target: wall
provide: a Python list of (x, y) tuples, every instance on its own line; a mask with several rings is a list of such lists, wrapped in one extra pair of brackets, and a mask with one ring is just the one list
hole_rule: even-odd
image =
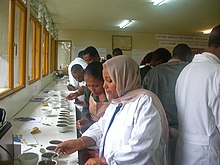
[(94, 46), (103, 53), (104, 58), (106, 54), (112, 54), (112, 35), (117, 35), (132, 36), (132, 51), (123, 51), (123, 54), (130, 56), (139, 64), (142, 59), (147, 53), (161, 47), (168, 49), (171, 53), (176, 44), (181, 43), (185, 43), (189, 45), (193, 50), (203, 50), (207, 48), (208, 36), (200, 34), (193, 36), (184, 36), (180, 34), (173, 35), (165, 34), (151, 34), (145, 33), (123, 32), (116, 32), (100, 31), (78, 30), (59, 30), (58, 36), (59, 40), (72, 40), (73, 52), (72, 59), (76, 57), (79, 50), (81, 50), (88, 46)]
[(11, 120), (15, 114), (19, 112), (30, 100), (33, 96), (37, 94), (51, 82), (55, 77), (54, 73), (49, 75), (29, 85), (15, 93), (1, 100), (0, 101), (0, 107), (6, 110), (7, 114), (7, 120)]
[[(78, 30), (59, 30), (59, 32), (58, 36), (59, 40), (72, 40), (72, 44), (73, 48), (84, 48), (91, 45), (96, 47), (97, 48), (106, 48), (106, 54), (112, 54), (112, 35), (117, 35), (132, 36), (132, 51), (123, 51), (123, 54), (130, 55), (131, 57), (135, 50), (136, 53), (135, 56), (141, 56), (137, 59), (141, 58), (145, 55), (146, 51), (154, 50), (159, 47), (159, 41), (155, 39), (155, 34), (138, 33), (124, 32), (116, 32), (98, 31)], [(75, 53), (73, 57), (76, 57), (77, 52), (72, 52)], [(137, 52), (143, 53), (145, 54), (140, 54), (138, 55)]]

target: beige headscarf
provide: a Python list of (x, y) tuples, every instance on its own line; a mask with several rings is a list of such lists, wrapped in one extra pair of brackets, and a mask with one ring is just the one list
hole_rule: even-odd
[(108, 72), (111, 79), (116, 85), (116, 90), (118, 94), (119, 98), (112, 100), (117, 103), (124, 101), (122, 102), (130, 102), (135, 100), (139, 95), (144, 94), (149, 96), (152, 98), (154, 106), (156, 107), (160, 115), (161, 119), (162, 130), (163, 130), (162, 134), (162, 138), (166, 143), (168, 139), (169, 128), (168, 130), (168, 124), (165, 112), (163, 107), (160, 101), (156, 95), (149, 91), (142, 88), (141, 85), (141, 80), (139, 66), (134, 60), (129, 57), (125, 55), (120, 55), (106, 61), (103, 65), (103, 67), (105, 67)]

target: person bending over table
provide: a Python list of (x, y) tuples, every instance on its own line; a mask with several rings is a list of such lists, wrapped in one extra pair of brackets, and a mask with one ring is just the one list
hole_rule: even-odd
[(109, 104), (109, 102), (106, 96), (105, 90), (103, 87), (104, 82), (102, 74), (103, 66), (102, 68), (102, 63), (97, 61), (98, 62), (95, 62), (89, 63), (85, 70), (84, 75), (84, 79), (86, 83), (87, 86), (91, 92), (89, 99), (89, 105), (88, 109), (83, 111), (82, 117), (81, 119), (77, 121), (77, 128), (80, 129), (86, 129), (93, 123), (98, 121), (100, 117), (102, 117), (106, 109)]
[(85, 83), (84, 78), (84, 71), (83, 67), (79, 64), (76, 64), (72, 66), (71, 71), (72, 75), (79, 84), (78, 83), (79, 87), (78, 85), (78, 90), (74, 92), (69, 94), (66, 98), (66, 99), (71, 100), (73, 100), (80, 96), (84, 94)]

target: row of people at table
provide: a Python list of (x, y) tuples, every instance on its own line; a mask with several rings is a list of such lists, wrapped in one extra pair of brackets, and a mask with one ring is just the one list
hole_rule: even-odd
[[(91, 158), (87, 160), (86, 165), (92, 164), (159, 164), (174, 164), (179, 165), (206, 164), (213, 165), (218, 164), (220, 147), (219, 123), (220, 97), (220, 26), (216, 26), (212, 31), (209, 37), (209, 47), (206, 52), (196, 55), (192, 60), (192, 53), (190, 48), (185, 44), (178, 44), (173, 50), (172, 59), (169, 52), (163, 48), (159, 48), (150, 54), (149, 64), (152, 65), (145, 75), (141, 78), (140, 69), (138, 64), (128, 56), (122, 55), (109, 59), (103, 64), (99, 63), (100, 58), (94, 47), (87, 47), (83, 53), (83, 57), (88, 64), (84, 72), (84, 80), (87, 85), (84, 86), (84, 95), (85, 103), (81, 120), (77, 121), (78, 128), (86, 127), (86, 130), (80, 138), (63, 142), (57, 148), (61, 154), (68, 154), (92, 146), (99, 146), (99, 157)], [(97, 103), (107, 103), (102, 107), (107, 107), (103, 116), (97, 114)], [(67, 99), (75, 99), (77, 96), (72, 97), (68, 96)], [(158, 64), (155, 64), (155, 59), (158, 59)], [(161, 52), (167, 52), (163, 56)], [(81, 94), (80, 89), (76, 93)], [(96, 91), (99, 87), (100, 93)], [(73, 75), (76, 79), (80, 82), (78, 78)], [(88, 51), (89, 48), (94, 51)]]

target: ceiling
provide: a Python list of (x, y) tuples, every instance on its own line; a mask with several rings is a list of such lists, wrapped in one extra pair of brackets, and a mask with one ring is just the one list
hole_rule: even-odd
[[(153, 3), (149, 0), (42, 0), (45, 4), (50, 16), (52, 17), (55, 24), (58, 29), (73, 29), (90, 30), (113, 31), (121, 31), (143, 33), (158, 33), (191, 35), (194, 34), (202, 34), (201, 31), (212, 28), (213, 27), (220, 23), (220, 0), (169, 0), (167, 3), (160, 6), (153, 6)], [(117, 26), (123, 19), (135, 20), (135, 22), (130, 26), (124, 29), (117, 28)]]

